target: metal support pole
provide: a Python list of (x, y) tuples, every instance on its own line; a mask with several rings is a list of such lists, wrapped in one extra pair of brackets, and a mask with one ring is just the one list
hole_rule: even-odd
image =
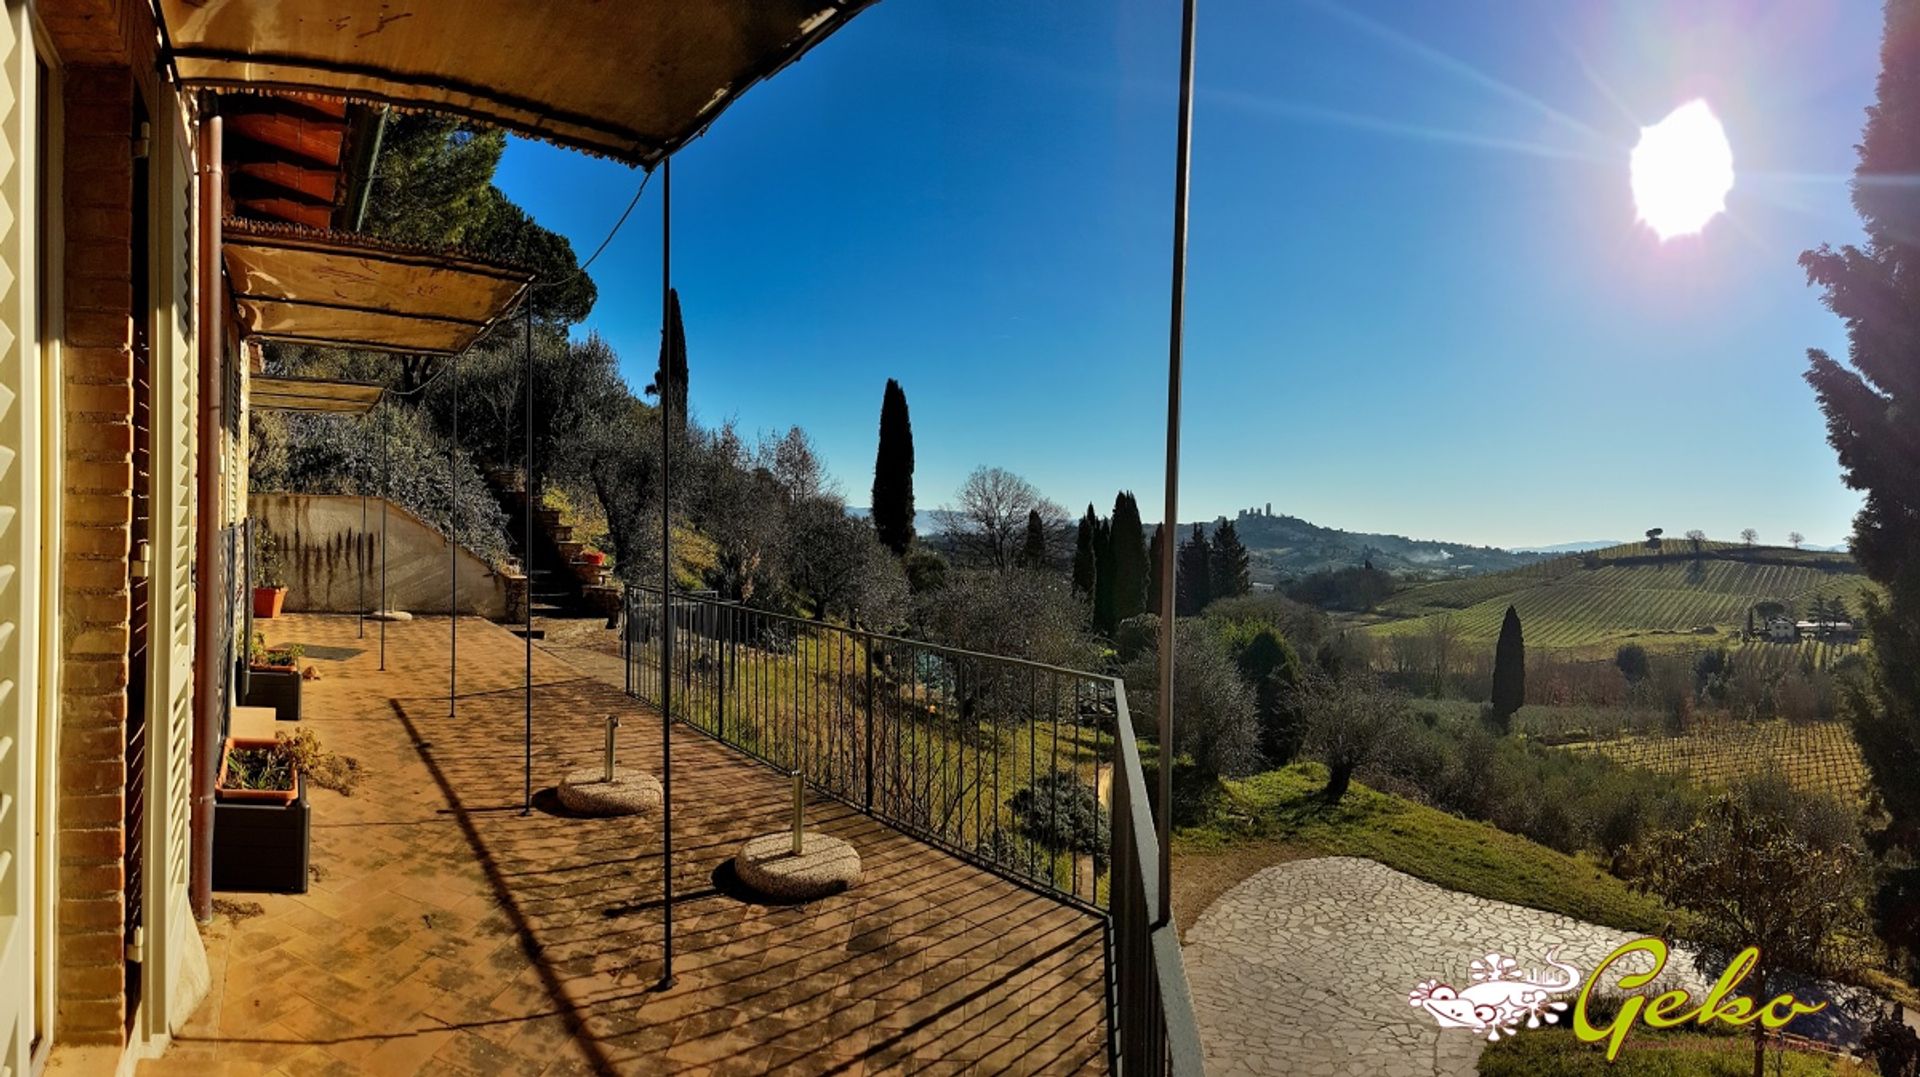
[(536, 496), (533, 467), (533, 344), (534, 292), (531, 284), (526, 291), (524, 377), (524, 432), (523, 569), (526, 579), (526, 595), (524, 617), (525, 686), (523, 748), (523, 816), (531, 814), (531, 756), (533, 688), (531, 671), (533, 651), (532, 603), (533, 575), (533, 521), (536, 508)]
[[(364, 639), (364, 633), (366, 586), (366, 566), (364, 557), (356, 556), (359, 566), (359, 592), (357, 622), (357, 638)], [(368, 509), (366, 491), (366, 481), (363, 475), (360, 482), (362, 509), (362, 528), (357, 545), (364, 549), (364, 541), (368, 534)], [(356, 555), (360, 554), (362, 550), (356, 550)]]
[(452, 446), (450, 452), (451, 501), (449, 515), (449, 609), (450, 631), (449, 684), (449, 717), (455, 717), (457, 704), (457, 586), (458, 564), (459, 460), (459, 381), (456, 355), (449, 359), (451, 366), (448, 372), (452, 380)]
[(617, 714), (607, 714), (606, 721), (603, 780), (609, 784), (613, 783), (616, 764), (616, 732), (620, 724)]
[(1174, 677), (1176, 569), (1175, 540), (1178, 517), (1178, 487), (1184, 311), (1196, 6), (1197, 0), (1184, 0), (1175, 185), (1166, 435), (1165, 500), (1162, 522), (1158, 689), (1159, 712), (1158, 777), (1158, 925), (1172, 923), (1170, 830), (1174, 755)]
[(804, 799), (804, 778), (797, 769), (792, 776), (792, 853), (796, 856), (803, 855)]
[(383, 470), (382, 499), (381, 566), (379, 629), (380, 641), (379, 670), (386, 671), (386, 627), (390, 610), (388, 603), (387, 570), (388, 508), (390, 498), (390, 423), (383, 413), (382, 420)]
[(663, 970), (660, 989), (674, 987), (673, 962), (672, 747), (672, 683), (673, 647), (671, 523), (672, 423), (676, 388), (672, 382), (671, 257), (671, 156), (662, 161), (662, 360), (660, 364), (659, 388), (662, 459), (661, 482), (661, 574), (662, 612), (660, 709), (662, 717), (662, 741), (663, 943)]

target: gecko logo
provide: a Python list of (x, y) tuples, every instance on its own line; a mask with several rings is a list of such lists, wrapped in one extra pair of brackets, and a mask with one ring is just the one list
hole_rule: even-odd
[(1568, 1004), (1553, 997), (1577, 989), (1583, 978), (1579, 969), (1557, 959), (1557, 947), (1546, 954), (1546, 964), (1559, 975), (1550, 979), (1548, 971), (1523, 972), (1515, 958), (1492, 952), (1470, 962), (1470, 985), (1460, 990), (1438, 980), (1423, 981), (1408, 996), (1409, 1005), (1427, 1011), (1441, 1028), (1467, 1028), (1484, 1034), (1490, 1042), (1515, 1033), (1523, 1026), (1536, 1029), (1544, 1023), (1557, 1023)]

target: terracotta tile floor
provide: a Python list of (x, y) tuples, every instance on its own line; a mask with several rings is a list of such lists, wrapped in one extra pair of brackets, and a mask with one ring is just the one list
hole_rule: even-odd
[(447, 717), (447, 620), (388, 626), (386, 672), (378, 672), (376, 625), (358, 641), (353, 618), (291, 616), (264, 625), (270, 641), (368, 649), (352, 658), (313, 660), (323, 679), (306, 682), (305, 720), (330, 748), (359, 758), (366, 778), (352, 797), (313, 790), (313, 883), (307, 895), (218, 895), (262, 904), (264, 916), (218, 918), (207, 930), (214, 987), (164, 1058), (142, 1065), (142, 1074), (245, 1074), (1072, 1073), (1106, 1071), (1103, 922), (944, 855), (829, 800), (810, 801), (809, 824), (857, 843), (867, 878), (856, 890), (802, 907), (743, 902), (718, 870), (747, 836), (781, 828), (788, 808), (786, 779), (693, 732), (675, 733), (675, 988), (657, 991), (663, 967), (659, 829), (650, 822), (567, 818), (552, 812), (547, 789), (567, 770), (598, 764), (605, 714), (621, 713), (621, 765), (657, 769), (661, 723), (609, 684), (536, 647), (533, 766), (536, 811), (522, 816), (523, 641), (495, 624), (461, 619), (459, 715)]

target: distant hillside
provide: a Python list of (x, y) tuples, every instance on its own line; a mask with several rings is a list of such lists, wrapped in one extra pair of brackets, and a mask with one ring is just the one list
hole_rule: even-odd
[(1583, 552), (1623, 545), (1622, 541), (1617, 539), (1592, 540), (1533, 547), (1514, 547), (1512, 552), (1556, 555)]
[(1627, 641), (1685, 646), (1739, 633), (1751, 605), (1776, 600), (1804, 615), (1814, 598), (1841, 599), (1857, 613), (1862, 591), (1873, 587), (1847, 554), (1707, 542), (1697, 552), (1685, 540), (1668, 542), (1658, 555), (1639, 542), (1560, 557), (1520, 569), (1466, 579), (1420, 584), (1395, 593), (1379, 608), (1383, 621), (1366, 628), (1375, 635), (1429, 632), (1437, 619), (1448, 618), (1459, 640), (1492, 643), (1509, 604), (1519, 609), (1529, 647), (1605, 649)]
[[(1271, 583), (1277, 578), (1298, 578), (1319, 570), (1358, 566), (1369, 561), (1377, 568), (1400, 575), (1412, 574), (1428, 578), (1456, 577), (1502, 571), (1538, 563), (1545, 555), (1519, 553), (1495, 548), (1385, 534), (1353, 532), (1317, 525), (1292, 516), (1241, 512), (1234, 521), (1241, 540), (1251, 553), (1254, 579)], [(1182, 540), (1192, 533), (1191, 524), (1179, 527)], [(1211, 532), (1218, 520), (1204, 525)]]

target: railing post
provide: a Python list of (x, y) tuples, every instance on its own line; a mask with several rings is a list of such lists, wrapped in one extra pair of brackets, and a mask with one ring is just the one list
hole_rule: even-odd
[(864, 783), (865, 789), (864, 806), (868, 814), (872, 812), (874, 793), (874, 706), (873, 648), (876, 641), (870, 637), (863, 646), (865, 658), (864, 729)]

